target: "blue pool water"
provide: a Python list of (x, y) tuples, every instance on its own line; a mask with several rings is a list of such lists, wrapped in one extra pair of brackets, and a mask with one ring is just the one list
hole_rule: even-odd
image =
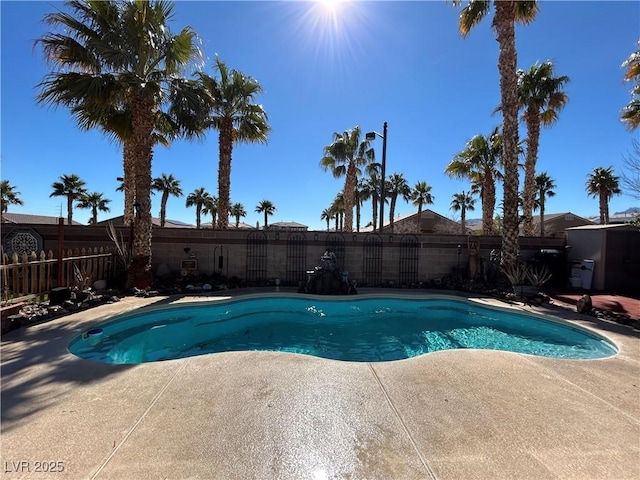
[(603, 338), (567, 323), (543, 319), (537, 316), (486, 307), (469, 301), (444, 298), (419, 299), (384, 297), (304, 297), (271, 296), (267, 297), (252, 297), (229, 301), (188, 304), (145, 310), (119, 316), (76, 337), (69, 343), (69, 350), (78, 357), (101, 362), (119, 364), (132, 364), (180, 358), (217, 352), (263, 350), (298, 353), (339, 360), (372, 362), (404, 359), (440, 350), (455, 349), (482, 349), (503, 350), (556, 358), (585, 359), (608, 357), (618, 352), (615, 347)]

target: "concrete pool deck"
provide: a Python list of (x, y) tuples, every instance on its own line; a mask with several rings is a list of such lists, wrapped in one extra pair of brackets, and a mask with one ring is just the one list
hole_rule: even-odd
[(79, 359), (67, 351), (67, 344), (74, 336), (111, 315), (150, 305), (217, 298), (213, 295), (206, 297), (130, 297), (2, 336), (2, 372), (1, 477), (10, 479), (369, 479), (640, 479), (640, 332), (630, 327), (606, 322), (551, 305), (523, 309), (558, 316), (595, 330), (615, 342), (621, 352), (607, 359), (572, 361), (503, 352), (467, 350), (443, 351), (401, 361), (377, 363), (350, 363), (294, 354), (267, 352), (233, 352), (137, 365), (106, 365)]

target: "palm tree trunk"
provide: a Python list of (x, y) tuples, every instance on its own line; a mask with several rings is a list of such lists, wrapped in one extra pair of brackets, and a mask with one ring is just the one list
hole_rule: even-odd
[[(220, 130), (219, 141), (219, 156), (218, 181), (218, 228), (225, 229), (228, 227), (228, 220), (230, 204), (230, 183), (231, 165), (233, 142), (233, 125), (229, 122), (223, 125)], [(265, 221), (265, 228), (267, 226)]]
[(359, 234), (360, 230), (360, 226), (361, 214), (360, 201), (356, 201), (355, 203), (356, 215), (356, 230)]
[(97, 206), (93, 205), (95, 206), (92, 206), (92, 216), (91, 221), (90, 223), (94, 225), (97, 223)]
[(600, 224), (603, 225), (608, 223), (607, 214), (607, 209), (608, 205), (607, 198), (605, 193), (601, 191), (599, 195)]
[(540, 236), (543, 237), (545, 236), (544, 227), (544, 214), (545, 202), (544, 195), (545, 195), (543, 191), (540, 191)]
[(134, 155), (133, 143), (131, 139), (124, 140), (123, 153), (123, 165), (124, 171), (123, 175), (124, 211), (124, 218), (123, 220), (125, 225), (130, 225), (133, 220), (134, 216), (135, 190)]
[(264, 229), (267, 229), (268, 225), (268, 215), (266, 209), (264, 212)]
[(389, 221), (391, 232), (393, 232), (394, 224), (395, 207), (396, 205), (397, 195), (393, 195), (391, 198), (390, 208), (389, 215)]
[(67, 204), (68, 218), (67, 216), (68, 225), (72, 225), (73, 209), (73, 196), (71, 195), (67, 195)]
[(132, 145), (135, 191), (135, 199), (138, 206), (135, 216), (132, 260), (127, 281), (129, 285), (142, 288), (148, 286), (151, 280), (151, 249), (152, 227), (151, 204), (151, 177), (152, 149), (153, 145), (152, 134), (154, 127), (154, 110), (155, 106), (152, 99), (139, 96), (135, 96), (131, 99), (132, 113)]
[(327, 232), (329, 232), (330, 226), (330, 220), (328, 217), (326, 221), (327, 225)]
[(527, 145), (527, 151), (525, 163), (525, 176), (524, 181), (523, 204), (524, 219), (523, 232), (524, 236), (533, 236), (533, 209), (535, 190), (535, 170), (538, 151), (540, 131), (540, 119), (538, 111), (530, 111), (530, 108), (526, 113), (527, 134), (528, 132)]
[(196, 228), (199, 229), (201, 228), (201, 205), (199, 202), (196, 206)]
[(161, 201), (160, 218), (160, 226), (164, 228), (166, 221), (166, 206), (168, 199), (169, 193), (166, 189), (163, 193)]
[(349, 232), (353, 232), (353, 220), (354, 194), (357, 184), (357, 174), (355, 165), (350, 162), (347, 171), (343, 195), (345, 211), (344, 227), (344, 231)]
[(466, 235), (466, 207), (463, 203), (461, 210), (461, 235)]
[(501, 259), (504, 268), (514, 268), (517, 260), (518, 252), (518, 120), (517, 55), (515, 47), (515, 2), (511, 0), (494, 0), (495, 12), (493, 23), (499, 45), (499, 52), (498, 67), (500, 75), (501, 107), (503, 119), (503, 159), (504, 169), (503, 230)]
[(421, 220), (422, 208), (422, 204), (421, 200), (418, 204), (418, 212), (417, 219), (415, 223), (415, 232), (416, 234), (420, 234), (421, 230)]
[(377, 230), (378, 219), (377, 215), (378, 209), (378, 196), (379, 195), (376, 194), (372, 195), (372, 205), (373, 211), (372, 213), (373, 231)]
[(483, 235), (494, 235), (493, 218), (496, 198), (495, 193), (495, 180), (492, 174), (488, 172), (485, 172), (484, 179), (484, 183), (481, 194), (482, 208), (482, 213)]

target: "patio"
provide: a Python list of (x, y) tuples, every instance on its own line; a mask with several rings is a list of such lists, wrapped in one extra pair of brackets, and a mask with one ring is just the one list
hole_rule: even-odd
[(445, 351), (401, 361), (382, 363), (350, 363), (292, 354), (265, 352), (233, 352), (139, 365), (109, 365), (80, 360), (65, 349), (72, 336), (113, 314), (153, 304), (215, 299), (211, 297), (132, 297), (7, 334), (2, 339), (2, 471), (4, 478), (141, 479), (459, 479), (640, 479), (640, 332), (630, 327), (583, 316), (553, 305), (523, 309), (558, 315), (599, 331), (619, 345), (619, 354), (608, 359), (571, 361), (500, 352), (467, 350)]

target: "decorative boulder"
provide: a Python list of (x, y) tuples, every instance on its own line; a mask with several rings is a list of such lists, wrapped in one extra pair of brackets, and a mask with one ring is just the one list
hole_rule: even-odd
[(577, 302), (576, 307), (577, 312), (583, 314), (587, 314), (591, 312), (593, 307), (592, 302), (592, 300), (588, 294), (584, 294)]

